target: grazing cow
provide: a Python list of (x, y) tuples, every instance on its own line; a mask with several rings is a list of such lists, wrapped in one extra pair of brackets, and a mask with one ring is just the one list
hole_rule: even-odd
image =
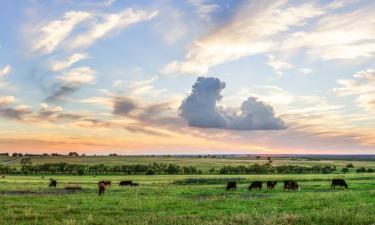
[(50, 182), (49, 187), (56, 187), (57, 185), (57, 181), (53, 179), (50, 179)]
[(340, 186), (340, 188), (343, 187), (348, 188), (348, 186), (344, 179), (332, 179), (331, 189), (332, 188), (336, 189), (335, 188), (336, 186)]
[(103, 196), (105, 191), (106, 186), (105, 183), (99, 183), (98, 185), (99, 191), (99, 193), (98, 193), (100, 197), (103, 193)]
[(139, 183), (132, 183), (131, 186), (139, 186)]
[(5, 179), (5, 175), (2, 175), (2, 179)]
[(226, 191), (227, 189), (227, 191), (232, 190), (236, 190), (237, 189), (236, 186), (236, 182), (232, 181), (231, 181), (227, 183)]
[(277, 184), (277, 181), (267, 181), (267, 189), (269, 190), (273, 190)]
[(291, 190), (296, 191), (294, 190), (299, 190), (299, 187), (297, 182), (295, 181), (290, 180), (286, 180), (285, 182), (284, 180), (284, 191), (287, 190)]
[(253, 181), (249, 187), (248, 190), (249, 188), (249, 192), (250, 191), (254, 188), (261, 190), (262, 188), (262, 181)]
[(102, 183), (107, 186), (107, 185), (111, 186), (111, 181), (103, 180), (101, 181), (100, 182), (99, 180), (98, 185)]
[(121, 181), (119, 184), (119, 186), (130, 186), (134, 183), (132, 181), (128, 180), (126, 181)]

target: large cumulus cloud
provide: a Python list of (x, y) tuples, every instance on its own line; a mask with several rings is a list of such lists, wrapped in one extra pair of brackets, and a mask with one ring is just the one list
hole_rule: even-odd
[(287, 128), (282, 120), (276, 117), (273, 108), (254, 97), (250, 97), (242, 103), (238, 113), (233, 113), (229, 112), (222, 107), (218, 105), (222, 97), (220, 94), (225, 87), (225, 83), (216, 78), (208, 77), (199, 77), (192, 88), (192, 93), (187, 98), (183, 100), (180, 109), (180, 116), (186, 120), (187, 120), (189, 126), (204, 128), (214, 128), (234, 130), (279, 130)]

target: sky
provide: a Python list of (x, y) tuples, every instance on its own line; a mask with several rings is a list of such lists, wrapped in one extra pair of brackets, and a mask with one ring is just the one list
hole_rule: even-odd
[(360, 0), (325, 0), (317, 1), (271, 0), (267, 1), (195, 0), (178, 1), (166, 0), (25, 0), (19, 1), (1, 0), (0, 8), (0, 152), (51, 153), (66, 153), (72, 151), (88, 154), (298, 154), (375, 154), (375, 2)]

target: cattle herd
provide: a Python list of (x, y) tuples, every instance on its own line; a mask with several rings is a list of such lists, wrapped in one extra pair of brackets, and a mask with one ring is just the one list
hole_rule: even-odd
[[(295, 191), (300, 189), (300, 188), (297, 182), (292, 180), (285, 180), (283, 183), (283, 190), (285, 191), (290, 190)], [(343, 179), (332, 179), (331, 186), (331, 188), (336, 188), (336, 186), (348, 188), (348, 186), (345, 180)], [(261, 190), (262, 188), (263, 182), (261, 181), (253, 181), (248, 188), (249, 191), (254, 190), (252, 189)], [(226, 190), (228, 191), (233, 190), (237, 190), (237, 183), (233, 181), (231, 181), (227, 183)], [(277, 184), (277, 181), (268, 181), (266, 182), (267, 188), (267, 190), (273, 190)]]
[[(284, 180), (283, 183), (283, 190), (286, 191), (290, 190), (293, 191), (300, 190), (300, 188), (297, 182), (292, 180)], [(107, 186), (111, 186), (112, 182), (108, 180), (102, 180), (98, 182), (99, 196), (103, 195)], [(331, 186), (331, 188), (336, 188), (336, 186), (347, 188), (348, 188), (348, 185), (344, 179), (332, 179)], [(249, 191), (254, 190), (252, 189), (261, 190), (263, 185), (263, 181), (253, 181), (248, 188)], [(121, 181), (119, 182), (119, 186), (139, 186), (139, 183), (134, 183), (133, 181), (129, 180), (124, 180), (126, 181)], [(226, 190), (228, 191), (233, 190), (237, 190), (237, 183), (234, 181), (230, 181), (227, 183)], [(278, 182), (276, 181), (268, 181), (266, 182), (267, 190), (274, 190), (274, 189)], [(51, 178), (50, 181), (49, 187), (55, 187), (57, 186), (57, 182), (56, 180)]]

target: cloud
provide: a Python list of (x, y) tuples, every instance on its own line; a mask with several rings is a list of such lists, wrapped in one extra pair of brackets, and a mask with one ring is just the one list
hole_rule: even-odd
[(218, 105), (222, 97), (220, 94), (225, 87), (225, 83), (216, 78), (211, 78), (199, 77), (193, 86), (192, 93), (181, 103), (180, 110), (180, 116), (188, 121), (189, 126), (205, 128), (215, 128), (233, 130), (276, 130), (285, 129), (286, 127), (283, 121), (275, 116), (273, 108), (254, 97), (250, 97), (242, 103), (240, 109), (234, 112), (230, 112), (222, 107)]
[(6, 67), (0, 68), (0, 79), (1, 79), (5, 76), (9, 74), (11, 71), (11, 66), (9, 65), (4, 66)]
[(159, 96), (163, 93), (166, 92), (166, 89), (158, 89), (154, 87), (154, 83), (158, 80), (158, 76), (154, 76), (150, 78), (143, 80), (131, 80), (127, 82), (125, 82), (122, 80), (118, 80), (114, 81), (113, 86), (116, 88), (121, 89), (121, 91), (126, 93), (131, 96), (135, 98), (155, 98), (155, 96)]
[(68, 44), (68, 49), (84, 48), (89, 46), (96, 42), (97, 40), (115, 32), (123, 29), (133, 24), (143, 21), (151, 19), (157, 15), (157, 11), (149, 12), (139, 10), (135, 10), (131, 8), (125, 10), (118, 13), (103, 15), (102, 14), (101, 19), (91, 25), (91, 27), (86, 32), (79, 34), (71, 40)]
[(7, 118), (11, 119), (20, 120), (20, 121), (24, 119), (24, 117), (32, 113), (32, 111), (28, 106), (20, 105), (13, 108), (13, 107), (0, 108), (0, 115)]
[(195, 11), (199, 17), (207, 21), (210, 21), (211, 17), (210, 16), (211, 13), (219, 9), (220, 7), (219, 5), (215, 4), (209, 4), (205, 3), (205, 0), (189, 0), (189, 2), (195, 9)]
[(282, 44), (279, 48), (286, 49), (298, 49), (305, 48), (307, 49), (307, 53), (317, 58), (328, 60), (338, 59), (343, 60), (359, 58), (367, 58), (372, 57), (375, 53), (375, 23), (374, 6), (368, 6), (359, 10), (338, 14), (329, 15), (321, 18), (313, 28), (308, 31), (300, 31), (292, 33)]
[(53, 52), (69, 35), (77, 25), (89, 19), (92, 15), (89, 13), (81, 11), (69, 11), (64, 14), (63, 18), (59, 20), (55, 20), (50, 22), (41, 28), (41, 33), (38, 37), (33, 44), (33, 50), (46, 54)]
[(224, 63), (236, 60), (242, 57), (272, 51), (276, 44), (276, 36), (289, 30), (293, 27), (301, 26), (309, 19), (322, 15), (324, 11), (322, 8), (310, 3), (302, 4), (295, 7), (289, 6), (285, 0), (276, 0), (274, 1), (265, 1), (259, 2), (255, 1), (244, 4), (228, 24), (220, 27), (195, 41), (188, 51), (183, 61), (172, 61), (163, 68), (161, 72), (165, 74), (179, 73), (184, 74), (203, 74), (207, 72), (210, 67)]
[(55, 82), (53, 86), (50, 94), (46, 99), (46, 101), (53, 101), (57, 100), (66, 95), (77, 91), (83, 86), (94, 83), (96, 79), (94, 75), (95, 75), (95, 71), (89, 67), (79, 67), (77, 68), (73, 68), (63, 73), (63, 75), (56, 78)]
[(113, 114), (118, 115), (125, 116), (127, 115), (134, 110), (138, 108), (138, 106), (136, 102), (131, 99), (127, 98), (116, 98), (114, 102), (114, 105)]
[(375, 69), (369, 69), (367, 70), (360, 71), (354, 74), (354, 79), (343, 79), (336, 81), (341, 87), (332, 90), (339, 96), (357, 96), (356, 101), (359, 106), (364, 109), (370, 111), (375, 111)]
[(275, 56), (271, 55), (268, 55), (268, 60), (267, 65), (268, 65), (274, 69), (277, 74), (282, 75), (284, 70), (288, 70), (293, 68), (295, 67), (291, 64), (290, 63), (279, 60), (276, 59)]
[(54, 72), (57, 72), (65, 69), (68, 68), (77, 62), (85, 59), (89, 58), (89, 55), (86, 53), (75, 53), (66, 58), (59, 60), (52, 60), (49, 64), (49, 69)]
[(0, 96), (0, 107), (14, 103), (16, 100), (14, 96)]

